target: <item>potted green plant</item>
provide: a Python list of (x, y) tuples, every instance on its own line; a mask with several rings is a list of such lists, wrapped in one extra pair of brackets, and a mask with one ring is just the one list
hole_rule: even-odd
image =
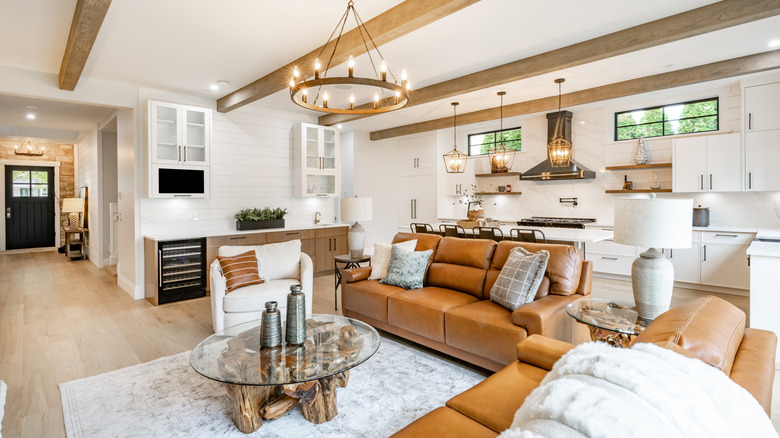
[(234, 215), (236, 222), (236, 230), (243, 230), (266, 229), (271, 228), (284, 228), (285, 224), (284, 217), (287, 213), (287, 209), (277, 208), (273, 209), (266, 207), (262, 209), (256, 208), (246, 208), (241, 210)]

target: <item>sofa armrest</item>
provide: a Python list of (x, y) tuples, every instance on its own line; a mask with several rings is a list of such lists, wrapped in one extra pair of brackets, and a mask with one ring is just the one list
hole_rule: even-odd
[(580, 281), (576, 290), (576, 294), (583, 295), (587, 295), (591, 293), (592, 286), (593, 272), (593, 262), (588, 260), (583, 260)]
[(214, 260), (210, 267), (210, 293), (212, 316), (212, 322), (215, 333), (224, 329), (224, 316), (223, 301), (226, 291), (226, 281), (222, 274), (218, 260)]
[(305, 298), (305, 308), (307, 317), (311, 315), (313, 308), (313, 297), (314, 293), (313, 284), (313, 274), (314, 270), (312, 258), (308, 254), (301, 252), (300, 265), (300, 281)]
[(369, 265), (369, 267), (362, 267), (344, 270), (345, 271), (341, 271), (342, 277), (342, 283), (351, 283), (364, 280), (367, 280), (371, 273), (372, 269)]
[(543, 336), (534, 334), (520, 342), (516, 347), (517, 357), (519, 361), (550, 371), (557, 360), (576, 345)]
[(556, 295), (548, 295), (527, 304), (521, 306), (512, 313), (512, 322), (516, 325), (524, 327), (529, 335), (537, 334), (558, 339), (562, 337), (569, 340), (571, 333), (563, 333), (563, 327), (567, 327), (568, 319), (572, 318), (566, 313), (565, 308), (569, 303), (583, 298), (578, 294), (568, 296)]

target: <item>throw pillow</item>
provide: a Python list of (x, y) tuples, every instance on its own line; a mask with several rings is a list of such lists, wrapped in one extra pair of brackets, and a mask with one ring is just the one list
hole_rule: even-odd
[(257, 257), (260, 278), (264, 280), (289, 279), (298, 279), (300, 276), (300, 264), (301, 240), (292, 240), (283, 242), (252, 246), (221, 246), (218, 251), (219, 256), (234, 256), (245, 252), (253, 249)]
[(429, 249), (425, 251), (410, 251), (395, 245), (391, 249), (391, 256), (388, 268), (388, 276), (380, 281), (380, 283), (398, 286), (407, 289), (419, 289), (423, 287), (423, 281), (429, 258), (433, 251)]
[(412, 251), (416, 248), (417, 240), (415, 239), (395, 244), (383, 243), (374, 243), (374, 251), (371, 262), (372, 270), (368, 280), (381, 280), (388, 276), (388, 268), (391, 256), (392, 247), (396, 246), (407, 250)]
[(234, 256), (217, 256), (224, 277), (226, 281), (226, 294), (238, 288), (255, 284), (260, 284), (264, 282), (259, 276), (257, 260), (254, 249)]
[(536, 253), (531, 253), (521, 247), (516, 247), (511, 252), (490, 292), (490, 299), (511, 311), (515, 310), (519, 307), (532, 301), (543, 278), (550, 255), (548, 251), (542, 250)]

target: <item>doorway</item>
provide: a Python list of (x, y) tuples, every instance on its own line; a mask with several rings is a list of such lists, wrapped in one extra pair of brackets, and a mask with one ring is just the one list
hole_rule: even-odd
[(5, 165), (6, 246), (7, 250), (15, 249), (45, 247), (55, 247), (54, 167), (15, 166)]

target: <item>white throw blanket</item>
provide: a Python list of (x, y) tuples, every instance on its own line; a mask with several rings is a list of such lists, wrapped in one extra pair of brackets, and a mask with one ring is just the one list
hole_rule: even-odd
[(747, 438), (778, 437), (768, 416), (752, 395), (721, 372), (699, 360), (686, 357), (651, 344), (638, 344), (630, 349), (613, 348), (603, 343), (588, 343), (576, 347), (561, 358), (539, 386), (527, 398), (516, 414), (511, 428), (501, 433), (500, 438), (529, 438), (552, 437), (558, 438), (635, 437), (671, 438), (676, 437), (743, 437)]

